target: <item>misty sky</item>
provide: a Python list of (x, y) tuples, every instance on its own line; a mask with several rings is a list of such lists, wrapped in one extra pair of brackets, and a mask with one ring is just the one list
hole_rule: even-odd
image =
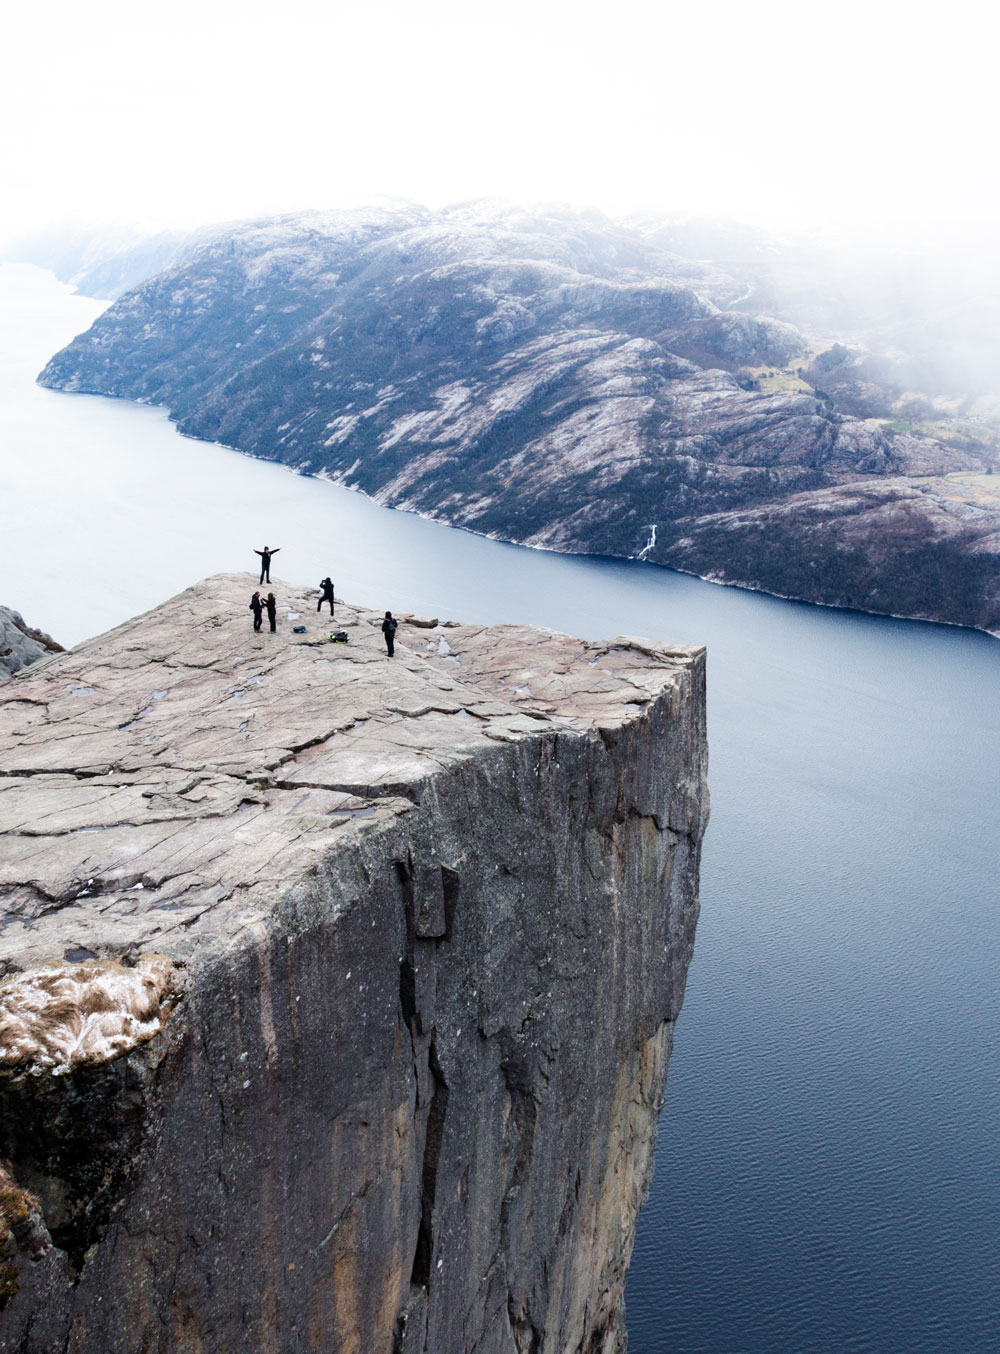
[(989, 7), (962, 0), (933, 8), (912, 3), (674, 3), (505, 0), (503, 4), (426, 0), (353, 3), (109, 0), (50, 0), (47, 4), (5, 6), (0, 135), (1, 236), (65, 217), (187, 224), (342, 203), (376, 195), (411, 197), (433, 206), (474, 196), (590, 203), (615, 212), (648, 207), (730, 214), (767, 225), (967, 223), (996, 216), (995, 52)]

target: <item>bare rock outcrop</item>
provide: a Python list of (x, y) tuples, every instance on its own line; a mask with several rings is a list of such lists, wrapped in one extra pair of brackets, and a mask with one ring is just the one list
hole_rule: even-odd
[[(895, 478), (852, 482), (815, 492), (790, 495), (782, 501), (675, 523), (657, 539), (651, 556), (664, 563), (725, 582), (830, 605), (969, 626), (1000, 635), (1000, 494), (985, 477), (969, 477), (968, 483), (942, 479)], [(895, 556), (906, 560), (906, 573), (890, 567)]]
[(612, 1354), (625, 1348), (621, 1300), (637, 1214), (648, 1188), (656, 1120), (695, 930), (699, 844), (706, 819), (703, 653), (624, 639), (594, 644), (531, 628), (403, 623), (392, 661), (382, 648), (378, 614), (347, 606), (337, 612), (348, 644), (329, 644), (306, 594), (282, 587), (277, 634), (251, 632), (249, 575), (213, 577), (142, 617), (6, 684), (0, 692), (3, 976), (0, 986), (0, 1349), (6, 1354), (353, 1352), (360, 1354)]
[(27, 624), (19, 613), (0, 605), (0, 682), (49, 653), (63, 652), (63, 648), (48, 634)]

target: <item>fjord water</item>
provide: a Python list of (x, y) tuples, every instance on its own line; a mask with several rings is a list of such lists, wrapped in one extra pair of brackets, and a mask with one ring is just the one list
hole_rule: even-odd
[(0, 599), (68, 644), (122, 621), (209, 573), (254, 567), (253, 547), (280, 546), (273, 576), (311, 583), (330, 572), (341, 596), (371, 606), (486, 622), (527, 621), (598, 639), (624, 633), (708, 646), (712, 817), (704, 849), (701, 924), (671, 1065), (651, 1201), (642, 1217), (627, 1294), (631, 1354), (985, 1354), (1000, 1347), (1000, 1171), (996, 1141), (1000, 1092), (996, 827), (1000, 766), (1000, 643), (975, 632), (820, 609), (715, 586), (642, 564), (565, 557), (510, 547), (377, 507), (358, 495), (176, 434), (161, 411), (112, 400), (44, 391), (31, 383), (46, 359), (101, 310), (35, 269), (0, 269), (0, 519), (5, 537)]

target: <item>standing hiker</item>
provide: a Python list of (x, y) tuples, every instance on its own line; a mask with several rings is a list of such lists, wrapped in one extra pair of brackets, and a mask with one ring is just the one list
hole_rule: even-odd
[(262, 625), (262, 611), (263, 605), (259, 591), (255, 591), (249, 604), (249, 608), (253, 613), (253, 628), (255, 632), (260, 632)]
[(384, 620), (381, 627), (383, 635), (385, 639), (387, 650), (387, 656), (394, 657), (394, 638), (397, 627), (397, 622), (392, 616), (391, 611), (386, 611)]
[(317, 606), (317, 612), (321, 611), (322, 606), (325, 602), (329, 602), (331, 618), (334, 614), (334, 586), (330, 578), (327, 577), (322, 580), (320, 585), (321, 593)]
[(276, 602), (275, 595), (269, 591), (266, 601), (266, 608), (269, 622), (270, 632), (274, 633), (276, 630)]
[(266, 545), (262, 551), (256, 550), (253, 551), (260, 556), (261, 562), (261, 568), (259, 584), (263, 584), (266, 580), (270, 584), (270, 578), (269, 573), (271, 561), (273, 554), (278, 553), (280, 548), (276, 548), (272, 550)]

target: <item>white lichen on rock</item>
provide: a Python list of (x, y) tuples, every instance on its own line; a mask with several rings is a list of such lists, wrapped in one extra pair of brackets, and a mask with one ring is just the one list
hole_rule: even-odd
[(47, 966), (19, 976), (0, 986), (0, 1067), (27, 1066), (65, 1071), (79, 1063), (98, 1063), (119, 1056), (158, 1033), (171, 1006), (175, 990), (174, 964), (163, 955), (144, 955), (133, 968), (111, 960)]

